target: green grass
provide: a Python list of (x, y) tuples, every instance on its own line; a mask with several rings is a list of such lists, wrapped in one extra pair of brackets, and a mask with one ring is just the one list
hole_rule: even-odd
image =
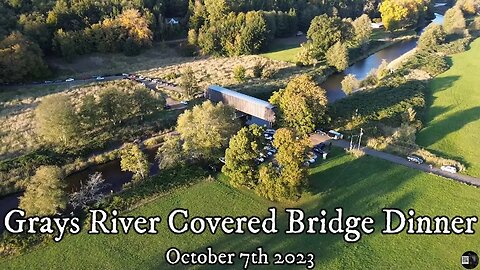
[(471, 49), (465, 52), (453, 56), (452, 59), (453, 66), (446, 72), (433, 79), (429, 86), (430, 92), (430, 105), (427, 114), (427, 118), (426, 127), (419, 133), (417, 142), (421, 145), (442, 155), (461, 161), (467, 165), (467, 174), (474, 176), (480, 177), (480, 155), (478, 146), (480, 141), (480, 76), (477, 74), (480, 69), (480, 39), (478, 39), (471, 44)]
[(306, 40), (304, 36), (294, 37), (278, 39), (274, 40), (270, 46), (269, 52), (260, 55), (273, 60), (295, 63), (296, 61), (296, 56), (299, 52), (301, 48), (300, 45), (302, 43)]
[[(311, 193), (303, 199), (300, 206), (310, 215), (316, 215), (321, 208), (331, 211), (336, 207), (343, 207), (346, 214), (371, 215), (377, 222), (376, 233), (364, 236), (357, 244), (346, 244), (340, 235), (254, 235), (192, 234), (176, 235), (168, 231), (164, 220), (159, 227), (159, 235), (85, 235), (70, 236), (59, 243), (41, 247), (23, 256), (0, 260), (0, 269), (19, 269), (41, 267), (47, 269), (166, 269), (164, 254), (168, 248), (173, 246), (186, 251), (201, 251), (210, 245), (217, 251), (252, 251), (262, 245), (269, 253), (295, 251), (312, 252), (316, 254), (317, 268), (328, 269), (404, 269), (406, 265), (416, 269), (458, 269), (461, 254), (467, 250), (478, 250), (479, 235), (450, 235), (434, 236), (401, 234), (395, 235), (379, 235), (383, 222), (382, 207), (394, 207), (406, 210), (413, 207), (419, 215), (471, 216), (479, 214), (480, 190), (369, 157), (354, 159), (337, 151), (329, 160), (311, 171)], [(202, 182), (188, 188), (181, 189), (139, 208), (130, 214), (148, 216), (159, 215), (165, 219), (168, 213), (175, 208), (188, 208), (191, 215), (229, 215), (236, 216), (265, 215), (272, 204), (247, 191), (233, 189), (221, 181), (211, 182)], [(285, 216), (281, 215), (278, 220), (280, 232), (284, 230), (286, 223)], [(242, 269), (239, 263), (235, 268)]]
[(295, 63), (296, 61), (296, 56), (299, 52), (301, 48), (299, 47), (294, 47), (296, 48), (291, 48), (277, 51), (268, 53), (262, 54), (261, 55), (270, 59), (280, 61)]

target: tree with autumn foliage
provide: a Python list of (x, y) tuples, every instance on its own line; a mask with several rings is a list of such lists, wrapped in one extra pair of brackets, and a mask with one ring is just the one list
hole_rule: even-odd
[(317, 124), (324, 123), (326, 120), (326, 111), (327, 99), (325, 90), (318, 86), (314, 80), (309, 75), (301, 75), (291, 80), (285, 88), (273, 93), (273, 94), (269, 101), (278, 107), (279, 111), (278, 116), (278, 124), (283, 127), (288, 127), (293, 128), (302, 134), (307, 134), (313, 132)]

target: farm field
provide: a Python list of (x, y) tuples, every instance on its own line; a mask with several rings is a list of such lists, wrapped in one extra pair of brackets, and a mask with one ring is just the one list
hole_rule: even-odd
[(427, 114), (425, 127), (419, 134), (417, 138), (418, 144), (440, 154), (459, 160), (467, 165), (467, 169), (466, 173), (473, 176), (480, 176), (480, 156), (478, 149), (480, 138), (480, 78), (477, 71), (480, 70), (480, 39), (478, 39), (471, 44), (471, 50), (452, 56), (452, 67), (446, 72), (433, 79), (429, 86), (430, 94), (430, 104)]
[[(345, 243), (341, 235), (252, 235), (194, 234), (176, 235), (168, 231), (165, 223), (167, 214), (175, 208), (189, 209), (191, 215), (239, 216), (266, 215), (268, 207), (276, 206), (280, 209), (287, 206), (268, 202), (247, 191), (231, 188), (220, 176), (220, 181), (200, 183), (190, 187), (181, 189), (137, 209), (130, 214), (136, 216), (149, 216), (158, 215), (164, 218), (159, 227), (158, 235), (90, 235), (84, 234), (68, 237), (59, 243), (41, 247), (23, 256), (0, 260), (0, 269), (23, 269), (33, 265), (40, 265), (48, 269), (119, 269), (167, 269), (164, 254), (172, 245), (184, 251), (202, 251), (211, 245), (215, 251), (253, 251), (261, 245), (268, 253), (294, 251), (315, 252), (317, 267), (328, 269), (350, 268), (355, 269), (404, 269), (405, 265), (413, 265), (417, 268), (440, 269), (458, 268), (460, 255), (465, 251), (476, 248), (480, 236), (450, 235), (435, 236), (398, 234), (381, 236), (379, 232), (383, 225), (382, 207), (399, 208), (405, 211), (411, 208), (419, 215), (471, 216), (479, 214), (477, 207), (480, 202), (480, 191), (475, 188), (412, 170), (370, 157), (355, 159), (336, 150), (329, 160), (311, 170), (311, 191), (298, 205), (310, 215), (318, 215), (319, 209), (325, 209), (331, 213), (335, 207), (343, 207), (345, 215), (371, 215), (377, 222), (375, 234), (364, 235), (358, 243), (352, 244)], [(280, 231), (284, 231), (286, 224), (285, 215), (280, 215), (278, 221)], [(429, 256), (418, 256), (418, 254), (429, 254)], [(239, 263), (236, 268), (242, 268)]]

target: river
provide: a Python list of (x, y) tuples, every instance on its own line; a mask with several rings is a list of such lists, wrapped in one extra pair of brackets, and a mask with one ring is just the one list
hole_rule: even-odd
[[(346, 95), (341, 88), (341, 81), (349, 74), (355, 75), (358, 80), (364, 80), (371, 71), (379, 67), (383, 60), (390, 62), (394, 60), (413, 49), (417, 46), (418, 39), (412, 39), (397, 43), (382, 50), (364, 59), (357, 62), (341, 73), (336, 73), (332, 75), (321, 85), (327, 92), (328, 101), (333, 102), (345, 97)], [(435, 13), (435, 18), (431, 23), (443, 24), (443, 15)], [(426, 27), (417, 30), (418, 34), (421, 34)]]
[[(341, 89), (341, 82), (347, 74), (353, 74), (359, 79), (365, 78), (372, 69), (376, 69), (384, 59), (389, 62), (397, 58), (416, 47), (417, 39), (408, 41), (400, 42), (382, 50), (356, 63), (343, 72), (331, 75), (322, 85), (327, 91), (327, 96), (331, 102), (342, 98), (346, 96)], [(101, 165), (95, 166), (85, 170), (69, 175), (66, 179), (68, 186), (67, 191), (71, 192), (77, 190), (81, 182), (86, 180), (90, 174), (97, 172), (101, 172), (106, 181), (107, 186), (104, 192), (117, 192), (121, 190), (123, 185), (131, 180), (132, 174), (128, 172), (122, 172), (120, 168), (120, 160), (115, 160)], [(4, 228), (4, 216), (12, 209), (18, 207), (20, 197), (24, 193), (19, 193), (13, 194), (0, 198), (0, 233)], [(154, 159), (155, 153), (155, 149), (146, 151), (152, 165), (150, 171), (152, 175), (158, 173), (158, 166)], [(443, 16), (435, 13), (436, 17), (433, 22), (440, 24), (443, 22)], [(419, 30), (420, 34), (424, 28)]]

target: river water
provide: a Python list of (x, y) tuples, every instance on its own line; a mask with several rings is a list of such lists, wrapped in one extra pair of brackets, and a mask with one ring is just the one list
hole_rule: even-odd
[[(327, 92), (328, 101), (333, 102), (345, 97), (346, 95), (341, 88), (341, 81), (349, 74), (355, 75), (358, 80), (364, 80), (371, 71), (379, 67), (383, 60), (390, 62), (394, 60), (413, 49), (417, 46), (418, 39), (412, 39), (410, 40), (400, 42), (388, 47), (354, 64), (341, 73), (336, 73), (332, 75), (321, 85)], [(439, 24), (443, 24), (443, 17), (441, 14), (435, 13), (435, 19), (431, 22)], [(417, 33), (421, 34), (425, 28), (420, 28)]]
[[(347, 74), (353, 74), (360, 80), (365, 78), (372, 69), (376, 69), (384, 59), (388, 62), (392, 61), (416, 47), (417, 40), (411, 40), (395, 44), (376, 53), (363, 60), (356, 63), (343, 72), (331, 75), (321, 86), (327, 90), (327, 95), (330, 102), (340, 99), (346, 96), (341, 89), (341, 82)], [(78, 190), (81, 182), (86, 180), (90, 174), (97, 172), (101, 172), (107, 185), (104, 192), (117, 192), (121, 190), (123, 185), (131, 180), (132, 174), (128, 172), (122, 172), (120, 166), (120, 161), (116, 160), (100, 165), (91, 167), (91, 168), (75, 173), (66, 178), (68, 185), (68, 192)], [(20, 193), (12, 194), (0, 199), (0, 232), (4, 231), (4, 218), (10, 210), (18, 207), (20, 197), (24, 193)], [(150, 171), (152, 175), (158, 173), (158, 166), (154, 158), (156, 149), (147, 150), (148, 157), (152, 165)], [(435, 13), (436, 17), (433, 22), (440, 24), (443, 22), (443, 16)], [(423, 31), (424, 28), (418, 31)]]

